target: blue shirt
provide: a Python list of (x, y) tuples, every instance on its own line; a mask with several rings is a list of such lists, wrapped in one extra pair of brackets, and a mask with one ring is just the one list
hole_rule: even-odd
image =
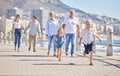
[(57, 31), (59, 27), (58, 22), (55, 18), (54, 20), (48, 19), (48, 22), (47, 20), (45, 29), (46, 33), (48, 36), (57, 35)]

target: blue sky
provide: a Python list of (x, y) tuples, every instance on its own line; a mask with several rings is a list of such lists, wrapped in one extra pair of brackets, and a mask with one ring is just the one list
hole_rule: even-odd
[(62, 2), (72, 7), (80, 9), (88, 13), (96, 14), (101, 15), (105, 15), (111, 17), (120, 19), (120, 0), (61, 0)]

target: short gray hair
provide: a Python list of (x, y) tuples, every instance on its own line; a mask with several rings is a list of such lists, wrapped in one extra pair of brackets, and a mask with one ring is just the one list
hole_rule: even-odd
[(68, 12), (73, 12), (71, 11), (75, 12), (75, 10), (74, 9), (70, 9), (70, 11)]
[(55, 14), (55, 12), (54, 11), (50, 11), (49, 14), (51, 14), (51, 13)]

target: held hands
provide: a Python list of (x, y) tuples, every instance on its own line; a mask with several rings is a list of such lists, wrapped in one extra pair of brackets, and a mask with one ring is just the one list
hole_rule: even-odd
[(46, 38), (48, 38), (48, 34), (46, 34)]
[(24, 30), (24, 34), (27, 34), (26, 30)]

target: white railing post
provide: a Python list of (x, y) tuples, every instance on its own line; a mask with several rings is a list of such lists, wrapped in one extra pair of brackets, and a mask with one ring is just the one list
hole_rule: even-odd
[(96, 37), (94, 35), (94, 40), (93, 45), (94, 43), (93, 48), (93, 52), (96, 53)]
[(0, 43), (2, 43), (2, 35), (0, 30)]
[(8, 42), (10, 45), (11, 41), (11, 35), (9, 31), (8, 36)]
[(4, 43), (6, 43), (6, 33), (4, 31), (4, 37), (3, 35)]
[(112, 56), (113, 54), (113, 45), (112, 47), (113, 41), (113, 27), (112, 26), (108, 26), (107, 31), (107, 56)]

